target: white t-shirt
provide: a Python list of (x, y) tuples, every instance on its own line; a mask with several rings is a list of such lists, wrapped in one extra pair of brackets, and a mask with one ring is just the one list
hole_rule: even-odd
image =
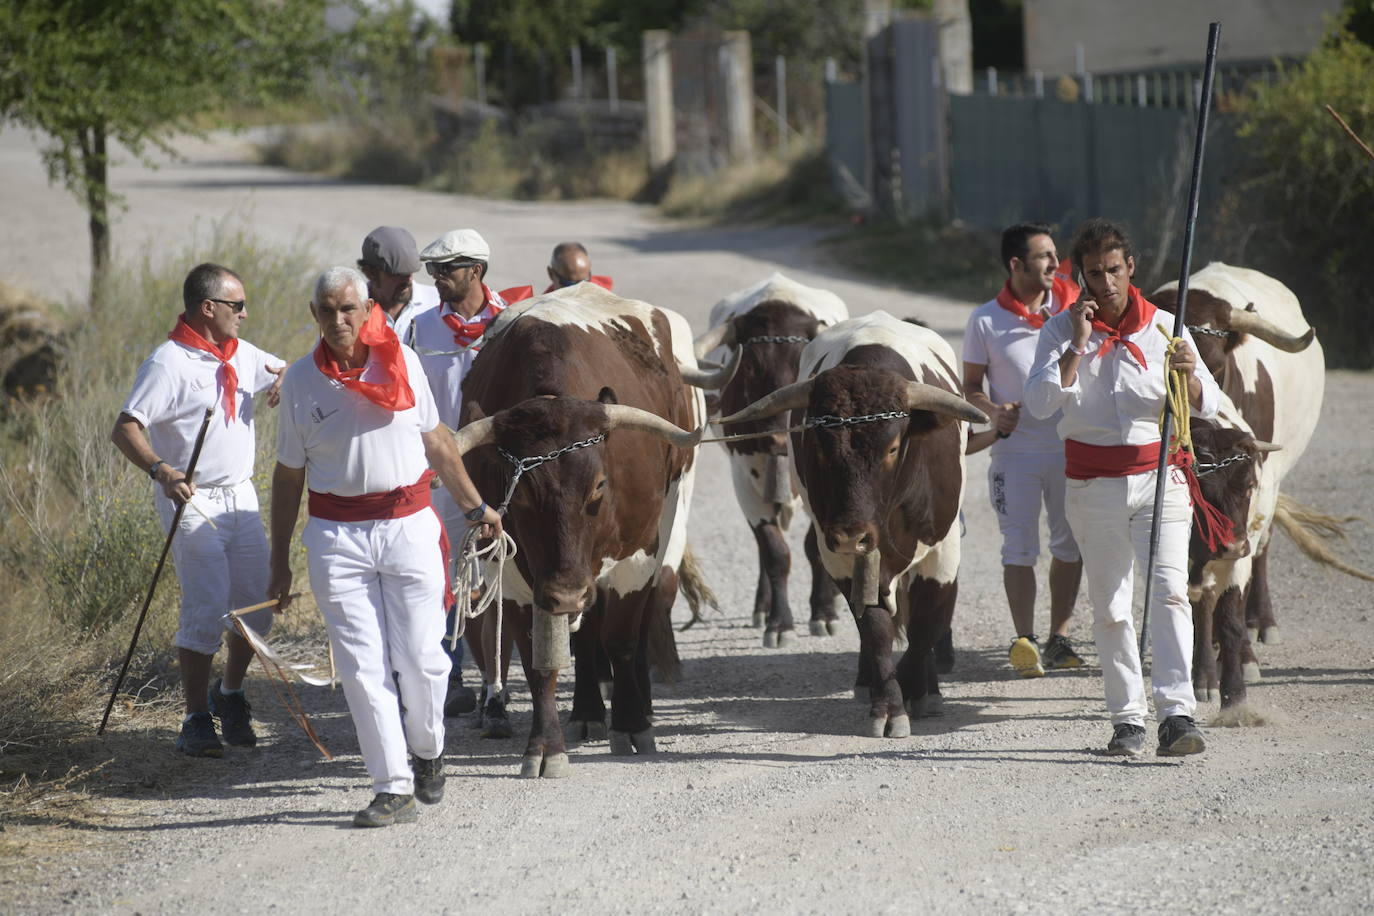
[(393, 318), (388, 312), (386, 316), (387, 322), (402, 342), (414, 346), (410, 335), (414, 319), (422, 313), (439, 305), (440, 301), (438, 292), (435, 287), (412, 282), (412, 300)]
[[(386, 492), (415, 483), (429, 466), (420, 434), (436, 429), (439, 422), (431, 392), (423, 382), (423, 373), (414, 351), (402, 345), (410, 386), (414, 394), (416, 405), (403, 411), (389, 411), (324, 375), (315, 364), (313, 350), (288, 368), (281, 393), (277, 460), (286, 467), (306, 469), (309, 490), (347, 497)], [(383, 383), (386, 379), (370, 354), (362, 376), (363, 381)]]
[(207, 407), (216, 407), (196, 469), (194, 483), (200, 486), (232, 486), (252, 478), (256, 444), (253, 425), (254, 411), (253, 395), (270, 387), (277, 377), (266, 370), (283, 366), (284, 361), (240, 339), (235, 354), (229, 361), (238, 375), (235, 420), (226, 421), (219, 384), (221, 363), (213, 355), (170, 340), (160, 344), (138, 369), (134, 385), (121, 410), (144, 426), (155, 454), (177, 470), (186, 471)]
[[(963, 362), (985, 366), (990, 399), (995, 403), (1023, 403), (1025, 386), (1035, 354), (1039, 330), (1018, 316), (1002, 308), (994, 298), (975, 309), (967, 322), (963, 347)], [(1060, 452), (1064, 447), (1056, 429), (1060, 417), (1057, 412), (1048, 418), (1040, 419), (1023, 409), (1020, 413), (1016, 429), (1005, 439), (996, 439), (991, 447), (992, 453)], [(1052, 293), (1046, 293), (1049, 312), (1059, 307)]]
[[(1047, 418), (1062, 410), (1057, 432), (1064, 438), (1099, 446), (1144, 445), (1160, 440), (1159, 420), (1165, 396), (1164, 364), (1168, 339), (1156, 329), (1157, 324), (1170, 332), (1174, 316), (1161, 311), (1142, 329), (1124, 338), (1140, 346), (1148, 368), (1143, 369), (1121, 343), (1099, 357), (1096, 352), (1107, 335), (1094, 329), (1087, 346), (1088, 355), (1080, 359), (1074, 384), (1066, 388), (1061, 386), (1059, 361), (1072, 338), (1072, 316), (1067, 310), (1047, 320), (1040, 333), (1037, 349), (1025, 390), (1025, 407), (1037, 417)], [(1202, 361), (1198, 359), (1193, 374), (1202, 385), (1201, 407), (1189, 409), (1192, 416), (1207, 419), (1216, 415), (1221, 393)], [(1199, 351), (1186, 328), (1182, 334), (1195, 354)]]
[[(449, 304), (442, 305), (418, 316), (413, 325), (414, 345), (436, 404), (440, 421), (457, 430), (462, 402), (462, 382), (485, 341), (485, 335), (476, 339), (467, 349), (460, 348), (456, 342), (453, 330), (443, 321), (442, 315), (446, 312), (453, 313)], [(489, 322), (500, 311), (488, 303), (470, 322), (481, 320)]]

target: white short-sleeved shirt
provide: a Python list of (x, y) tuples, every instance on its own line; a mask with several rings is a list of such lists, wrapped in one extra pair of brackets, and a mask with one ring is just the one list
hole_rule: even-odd
[(198, 486), (233, 486), (252, 478), (255, 450), (253, 395), (270, 387), (277, 377), (266, 370), (283, 366), (284, 361), (240, 339), (234, 356), (229, 361), (238, 376), (235, 420), (226, 421), (219, 384), (221, 363), (212, 354), (169, 340), (159, 345), (138, 369), (133, 388), (120, 411), (144, 426), (155, 454), (177, 470), (186, 470), (207, 407), (215, 406), (216, 414), (211, 422), (197, 466), (194, 481)]
[[(429, 466), (420, 434), (434, 430), (440, 423), (416, 353), (402, 345), (409, 381), (416, 404), (403, 411), (389, 411), (323, 374), (315, 364), (313, 351), (291, 365), (282, 384), (278, 440), (278, 461), (286, 467), (306, 469), (308, 486), (310, 490), (347, 497), (386, 492), (415, 483)], [(383, 383), (386, 379), (370, 354), (362, 376), (363, 381)]]
[[(985, 366), (990, 399), (995, 403), (1023, 403), (1025, 382), (1030, 372), (1040, 331), (1023, 319), (1001, 307), (994, 298), (975, 309), (967, 322), (963, 348), (963, 362)], [(1022, 410), (1015, 430), (1005, 439), (997, 439), (990, 448), (993, 453), (1062, 452), (1062, 442), (1056, 428), (1060, 418), (1057, 412), (1045, 419), (1036, 417), (1026, 410)], [(1051, 313), (1061, 305), (1051, 293), (1046, 293)]]
[[(1072, 317), (1068, 310), (1049, 318), (1042, 329), (1025, 394), (1025, 407), (1033, 414), (1044, 419), (1061, 410), (1058, 432), (1062, 438), (1099, 446), (1144, 445), (1160, 440), (1159, 420), (1165, 397), (1165, 360), (1168, 338), (1157, 329), (1158, 325), (1171, 334), (1173, 315), (1160, 311), (1144, 328), (1124, 338), (1140, 346), (1148, 368), (1143, 369), (1121, 343), (1099, 357), (1096, 352), (1108, 335), (1094, 329), (1087, 346), (1088, 355), (1080, 359), (1074, 383), (1066, 388), (1061, 385), (1059, 361), (1072, 339)], [(1201, 408), (1189, 408), (1192, 416), (1209, 419), (1217, 414), (1221, 392), (1200, 359), (1193, 370), (1202, 387)], [(1186, 328), (1182, 334), (1195, 354), (1198, 348)]]
[[(451, 428), (458, 429), (462, 400), (461, 384), (485, 341), (485, 336), (477, 338), (468, 348), (462, 349), (455, 342), (454, 331), (442, 320), (445, 310), (452, 312), (450, 306), (442, 303), (438, 308), (422, 313), (413, 324), (415, 347), (437, 407), (440, 420)], [(488, 304), (469, 321), (483, 320), (490, 322), (500, 310)]]
[(426, 311), (438, 306), (440, 302), (439, 293), (435, 287), (412, 281), (412, 299), (393, 319), (388, 312), (386, 318), (389, 325), (403, 343), (413, 346), (412, 329), (414, 319)]

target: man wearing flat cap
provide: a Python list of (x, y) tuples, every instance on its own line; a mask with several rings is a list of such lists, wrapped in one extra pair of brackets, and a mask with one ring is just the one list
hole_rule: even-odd
[(415, 315), (439, 305), (439, 294), (434, 287), (412, 282), (412, 275), (422, 267), (416, 243), (410, 232), (400, 227), (380, 226), (366, 236), (362, 244), (362, 256), (356, 263), (368, 282), (368, 297), (382, 306), (388, 323), (401, 341), (408, 344), (413, 342), (410, 332)]
[[(496, 291), (485, 283), (491, 251), (483, 236), (474, 229), (459, 229), (448, 232), (425, 247), (419, 256), (438, 289), (440, 307), (418, 314), (412, 328), (412, 342), (429, 383), (442, 422), (454, 429), (458, 428), (462, 400), (461, 385), (483, 343), (484, 332), (497, 315), (510, 304), (532, 296), (530, 285)], [(485, 670), (491, 666), (490, 653), (483, 650), (482, 625), (467, 629), (467, 637), (485, 677), (479, 722), (484, 737), (510, 737), (511, 730), (505, 708), (505, 697), (488, 688), (496, 673)], [(460, 544), (469, 522), (447, 492), (439, 489), (433, 499), (451, 544)], [(460, 679), (461, 647), (449, 652), (454, 662), (444, 714), (457, 715), (471, 708)], [(509, 657), (508, 642), (502, 641), (502, 681)], [(456, 623), (450, 615), (449, 633)]]

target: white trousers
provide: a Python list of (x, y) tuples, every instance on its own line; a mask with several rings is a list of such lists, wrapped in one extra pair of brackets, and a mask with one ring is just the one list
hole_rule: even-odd
[[(1081, 551), (1094, 618), (1094, 634), (1103, 674), (1106, 703), (1113, 725), (1125, 723), (1144, 725), (1148, 718), (1136, 632), (1132, 615), (1135, 566), (1143, 570), (1147, 564), (1156, 473), (1152, 471), (1121, 478), (1099, 478), (1087, 481), (1067, 480), (1066, 513)], [(1152, 692), (1158, 720), (1175, 715), (1193, 716), (1196, 703), (1191, 677), (1193, 642), (1192, 613), (1187, 591), (1187, 564), (1192, 515), (1187, 487), (1177, 470), (1171, 470), (1166, 484), (1150, 611), (1150, 634), (1152, 649)]]
[(440, 646), (444, 628), (443, 588), (444, 578), (439, 540), (440, 522), (435, 512), (428, 508), (403, 518), (340, 523), (311, 517), (301, 538), (308, 551), (311, 588), (324, 617), (335, 650), (337, 667), (365, 763), (376, 793), (412, 794), (413, 778), (407, 751), (428, 760), (444, 751), (443, 705), (451, 662)]
[(988, 472), (989, 500), (997, 518), (1002, 538), (1002, 565), (1034, 566), (1039, 555), (1040, 509), (1044, 505), (1050, 535), (1049, 550), (1053, 557), (1067, 563), (1079, 562), (1080, 554), (1064, 511), (1065, 494), (1064, 454), (1061, 450), (1045, 453), (993, 453)]
[[(197, 486), (191, 505), (184, 509), (170, 551), (181, 589), (179, 624), (174, 645), (204, 655), (214, 655), (219, 648), (225, 628), (223, 616), (228, 611), (265, 601), (268, 577), (269, 551), (254, 486), (250, 480), (226, 487)], [(273, 610), (266, 609), (244, 616), (245, 623), (264, 636), (272, 626)], [(164, 533), (168, 532), (176, 507), (158, 490), (155, 501)]]

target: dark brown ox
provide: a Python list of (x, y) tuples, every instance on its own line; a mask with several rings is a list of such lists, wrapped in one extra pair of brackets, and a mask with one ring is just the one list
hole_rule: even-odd
[[(953, 352), (934, 332), (903, 323), (882, 312), (839, 323), (820, 334), (804, 351), (799, 371), (804, 379), (723, 420), (732, 425), (792, 411), (792, 423), (809, 427), (791, 434), (791, 449), (805, 504), (817, 530), (822, 563), (849, 600), (861, 637), (858, 685), (868, 687), (869, 711), (864, 733), (876, 737), (909, 735), (909, 714), (939, 714), (942, 707), (931, 648), (950, 626), (957, 592), (959, 549), (958, 515), (964, 486), (964, 422), (987, 422), (986, 417), (960, 396)], [(909, 646), (896, 666), (891, 653), (894, 636), (905, 626)]]
[(667, 312), (585, 285), (540, 298), (499, 318), (465, 382), (459, 445), (482, 493), (505, 493), (515, 467), (502, 453), (522, 459), (546, 456), (582, 444), (525, 472), (512, 493), (505, 522), (520, 551), (504, 575), (506, 624), (514, 630), (535, 707), (521, 775), (566, 776), (565, 741), (554, 698), (558, 670), (534, 655), (530, 628), (548, 623), (534, 615), (582, 616), (576, 636), (576, 680), (570, 732), (605, 735), (605, 709), (595, 668), (599, 650), (608, 657), (611, 676), (611, 752), (653, 752), (648, 639), (656, 634), (667, 640), (662, 657), (676, 659), (667, 617), (677, 590), (677, 568), (685, 542), (686, 511), (702, 406), (700, 393), (686, 386), (674, 356), (674, 328)]

